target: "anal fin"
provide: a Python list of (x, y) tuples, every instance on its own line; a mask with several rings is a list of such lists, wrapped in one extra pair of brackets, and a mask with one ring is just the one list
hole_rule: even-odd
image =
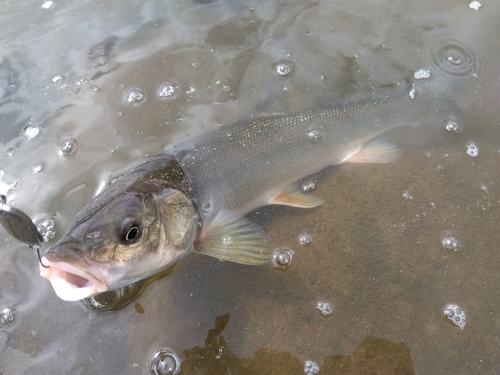
[(195, 246), (195, 250), (197, 251), (222, 260), (249, 265), (258, 265), (268, 263), (272, 258), (274, 249), (269, 239), (262, 229), (255, 223), (244, 217), (238, 216), (228, 211), (224, 211), (217, 214), (213, 220), (203, 229)]
[(389, 142), (383, 137), (379, 136), (365, 143), (359, 151), (348, 156), (341, 162), (346, 163), (387, 163), (395, 161), (401, 156), (401, 152), (396, 146)]
[(304, 193), (300, 187), (298, 183), (293, 183), (281, 191), (276, 195), (273, 198), (270, 202), (270, 204), (277, 204), (303, 208), (311, 208), (316, 207), (324, 203), (323, 199), (316, 196)]

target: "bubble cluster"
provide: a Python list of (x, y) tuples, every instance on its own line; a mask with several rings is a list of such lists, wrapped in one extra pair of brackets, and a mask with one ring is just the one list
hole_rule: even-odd
[(445, 308), (443, 312), (445, 317), (449, 319), (453, 324), (457, 326), (461, 329), (463, 330), (466, 325), (466, 315), (464, 310), (459, 306), (455, 304), (448, 304)]
[(34, 174), (41, 172), (43, 170), (43, 166), (42, 164), (38, 164), (34, 166), (32, 170)]
[(55, 83), (56, 84), (60, 84), (64, 82), (65, 81), (65, 77), (61, 75), (57, 74), (51, 78), (51, 82)]
[(0, 311), (0, 327), (5, 326), (13, 322), (15, 318), (13, 310), (9, 308), (5, 308)]
[(32, 126), (29, 125), (24, 128), (24, 134), (27, 139), (31, 139), (37, 137), (40, 132), (40, 128), (33, 126)]
[(151, 361), (150, 366), (150, 374), (157, 375), (174, 375), (180, 372), (181, 360), (174, 353), (167, 349), (161, 349), (154, 354)]
[(316, 309), (320, 312), (321, 315), (325, 316), (329, 316), (333, 314), (333, 308), (331, 303), (324, 301), (318, 301), (316, 305)]
[(306, 246), (310, 245), (312, 241), (312, 237), (311, 234), (307, 233), (301, 233), (299, 237), (299, 241), (301, 245)]
[(130, 88), (125, 92), (124, 96), (124, 100), (126, 104), (131, 105), (137, 105), (141, 104), (146, 101), (146, 95), (144, 91), (138, 88)]
[(477, 76), (481, 66), (481, 60), (476, 51), (464, 43), (456, 40), (452, 40), (441, 37), (438, 37), (430, 40), (425, 49), (425, 56), (429, 64), (433, 67), (447, 74), (464, 77), (471, 76)]
[(412, 200), (415, 198), (409, 193), (411, 192), (406, 191), (404, 192), (403, 193), (403, 197), (408, 200)]
[(479, 152), (479, 150), (476, 144), (472, 142), (471, 142), (467, 144), (467, 149), (466, 151), (467, 155), (471, 156), (472, 157), (477, 157)]
[(469, 8), (473, 10), (479, 10), (479, 8), (483, 5), (478, 1), (471, 1), (469, 4)]
[(73, 154), (76, 150), (77, 148), (77, 144), (76, 140), (72, 137), (68, 136), (61, 139), (59, 143), (59, 147), (58, 154), (61, 155), (65, 156)]
[(457, 134), (461, 132), (461, 128), (460, 124), (456, 118), (451, 117), (444, 119), (443, 125), (445, 129), (448, 133), (455, 134)]
[(308, 138), (314, 141), (315, 141), (319, 140), (321, 136), (319, 131), (315, 130), (310, 130), (312, 131), (308, 131), (307, 134)]
[(174, 84), (169, 82), (165, 82), (159, 86), (158, 91), (157, 89), (157, 94), (160, 99), (171, 99), (176, 97), (177, 95), (177, 89), (178, 87)]
[(429, 79), (431, 76), (431, 72), (428, 70), (422, 69), (420, 69), (415, 72), (414, 73), (414, 79), (418, 80), (421, 79)]
[(289, 267), (293, 259), (294, 253), (294, 251), (290, 249), (280, 248), (275, 251), (274, 256), (274, 261), (277, 268), (281, 268), (281, 269)]
[(460, 250), (462, 249), (462, 245), (460, 239), (455, 235), (451, 233), (447, 232), (445, 232), (441, 237), (441, 242), (443, 247), (447, 250), (455, 252)]
[(52, 2), (54, 1), (47, 1), (43, 3), (41, 7), (43, 9), (47, 9), (51, 8), (54, 3)]
[(50, 240), (54, 239), (56, 233), (55, 228), (55, 224), (54, 220), (49, 218), (44, 220), (39, 223), (38, 222), (37, 228), (40, 233), (43, 237), (45, 242), (52, 241)]
[(303, 192), (308, 192), (314, 190), (316, 187), (316, 183), (313, 181), (307, 181), (309, 182), (304, 182), (301, 187)]
[(314, 361), (310, 360), (306, 360), (305, 362), (304, 360), (304, 373), (307, 375), (315, 375), (319, 374), (320, 369), (318, 365)]

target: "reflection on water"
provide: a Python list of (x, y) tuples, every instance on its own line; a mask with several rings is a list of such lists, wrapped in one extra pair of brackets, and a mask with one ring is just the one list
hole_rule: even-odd
[(229, 321), (230, 313), (216, 317), (215, 326), (209, 330), (202, 347), (198, 346), (183, 351), (183, 359), (180, 374), (210, 373), (215, 375), (220, 374), (303, 374), (309, 375), (322, 374), (392, 374), (406, 375), (415, 374), (409, 349), (404, 343), (394, 343), (386, 339), (366, 336), (351, 355), (327, 355), (319, 365), (313, 361), (307, 360), (301, 362), (297, 357), (288, 352), (274, 349), (260, 348), (252, 356), (240, 358), (234, 354), (229, 343), (225, 340), (222, 334)]
[[(303, 188), (323, 198), (326, 204), (310, 211), (278, 206), (259, 209), (248, 216), (262, 225), (278, 248), (275, 265), (247, 267), (192, 254), (166, 277), (131, 287), (126, 299), (95, 299), (111, 311), (97, 311), (59, 300), (39, 274), (36, 256), (0, 230), (0, 372), (7, 374), (147, 374), (154, 354), (166, 347), (181, 359), (181, 373), (304, 373), (306, 360), (318, 365), (321, 373), (365, 372), (368, 367), (384, 373), (493, 373), (499, 369), (498, 347), (500, 338), (498, 253), (500, 205), (498, 166), (500, 150), (498, 91), (500, 87), (498, 1), (482, 2), (477, 11), (466, 2), (320, 1), (126, 1), (118, 7), (90, 0), (77, 2), (3, 2), (0, 18), (0, 193), (8, 196), (9, 204), (25, 211), (57, 241), (77, 212), (111, 179), (145, 158), (187, 138), (240, 119), (258, 101), (271, 77), (279, 78), (280, 97), (288, 108), (296, 110), (365, 97), (382, 88), (419, 79), (415, 94), (437, 93), (460, 104), (463, 117), (450, 117), (436, 128), (401, 128), (386, 136), (404, 150), (401, 160), (385, 165), (342, 165), (304, 182)], [(457, 315), (467, 318), (462, 330), (449, 319)], [(331, 308), (325, 317), (317, 309), (327, 303)], [(432, 115), (422, 107), (422, 117)]]

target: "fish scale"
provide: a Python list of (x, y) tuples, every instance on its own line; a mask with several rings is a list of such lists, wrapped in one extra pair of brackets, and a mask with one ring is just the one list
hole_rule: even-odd
[[(190, 177), (193, 198), (200, 205), (210, 201), (214, 213), (221, 209), (235, 210), (240, 213), (245, 213), (267, 203), (261, 196), (277, 193), (288, 185), (328, 166), (340, 164), (346, 156), (360, 149), (364, 143), (391, 129), (409, 124), (408, 120), (417, 115), (421, 115), (421, 105), (417, 99), (411, 99), (406, 93), (397, 95), (317, 109), (310, 109), (292, 113), (288, 115), (245, 119), (183, 143), (174, 147), (170, 155), (180, 163)], [(310, 131), (319, 131), (319, 139), (313, 140), (307, 136)]]

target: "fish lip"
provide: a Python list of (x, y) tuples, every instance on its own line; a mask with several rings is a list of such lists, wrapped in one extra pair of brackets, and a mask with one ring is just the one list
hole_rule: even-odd
[[(50, 281), (56, 294), (62, 299), (66, 301), (77, 301), (107, 291), (108, 287), (107, 283), (97, 276), (88, 272), (83, 269), (65, 261), (59, 261), (55, 262), (48, 260), (45, 256), (41, 258), (40, 271), (40, 275)], [(48, 267), (48, 268), (43, 267), (42, 264)]]

